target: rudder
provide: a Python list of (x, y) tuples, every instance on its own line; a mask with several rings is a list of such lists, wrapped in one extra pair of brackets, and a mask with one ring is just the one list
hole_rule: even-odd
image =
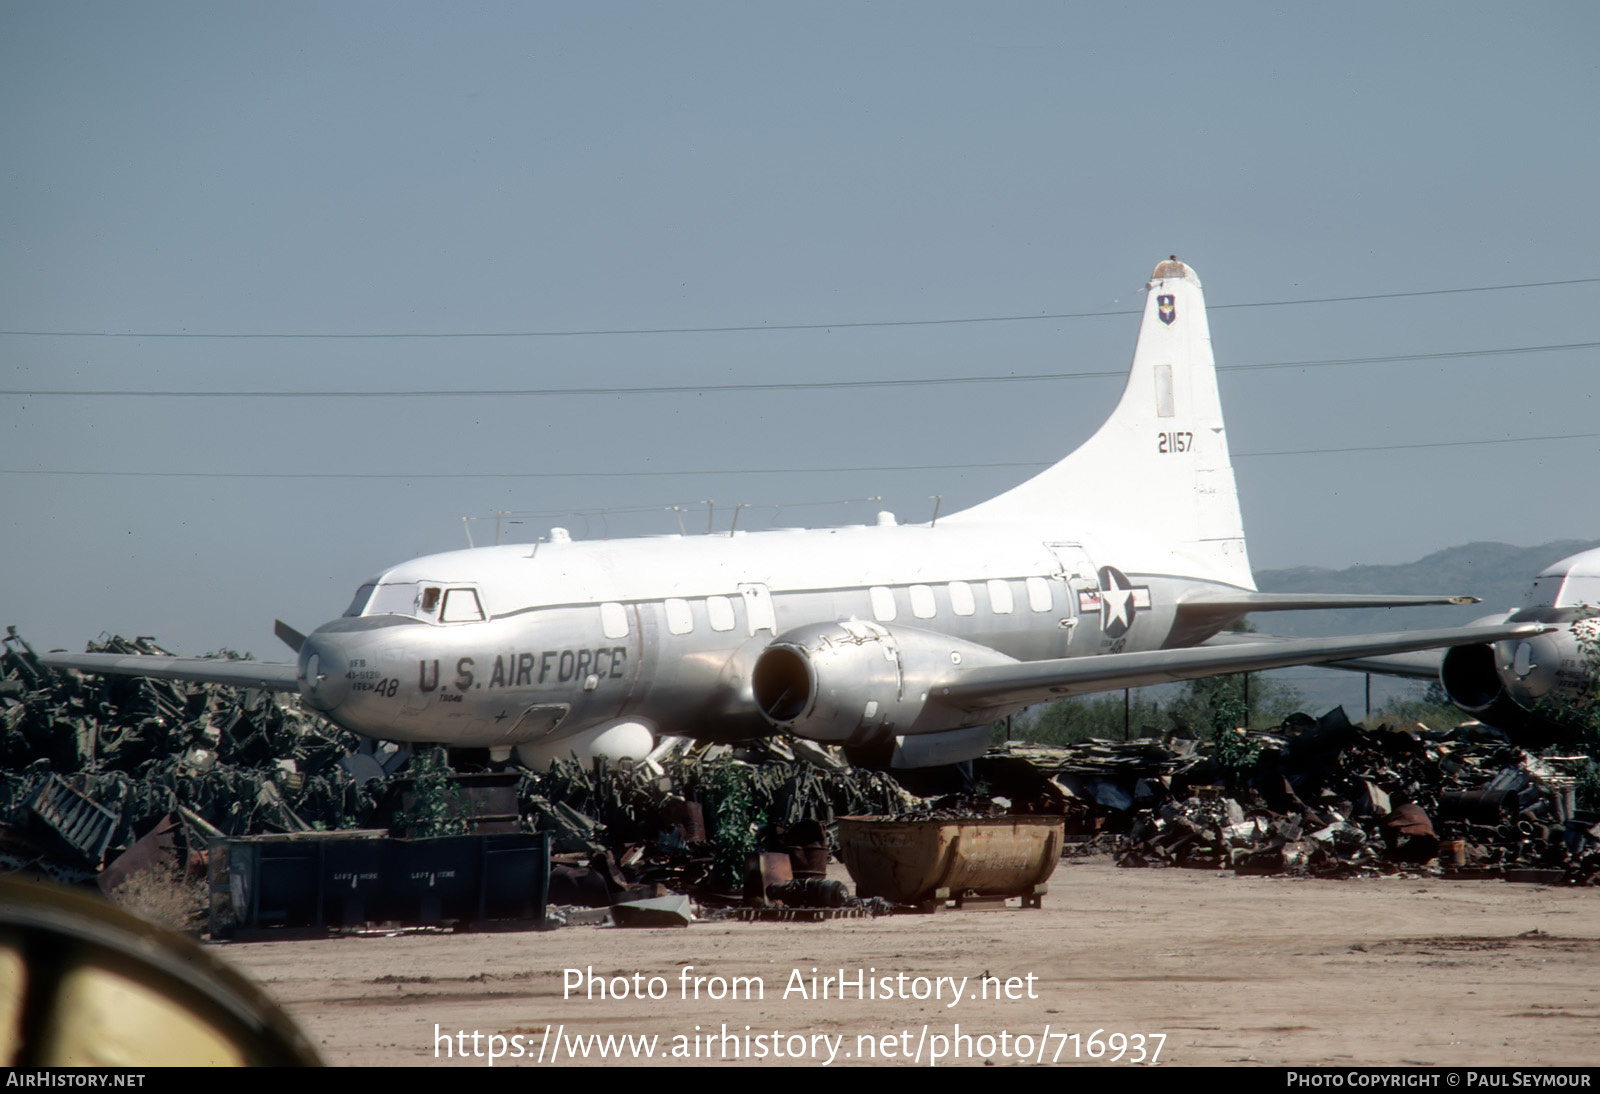
[(1110, 529), (1117, 540), (1144, 540), (1182, 558), (1185, 572), (1253, 589), (1224, 425), (1201, 283), (1193, 269), (1173, 258), (1158, 264), (1147, 287), (1148, 293), (1127, 385), (1111, 416), (1089, 440), (1051, 468), (1007, 492), (946, 519), (965, 522), (1070, 519), (1074, 525)]

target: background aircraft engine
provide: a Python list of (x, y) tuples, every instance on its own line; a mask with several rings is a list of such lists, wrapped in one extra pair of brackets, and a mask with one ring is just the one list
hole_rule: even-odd
[(1576, 727), (1551, 714), (1562, 707), (1562, 702), (1577, 700), (1589, 685), (1578, 643), (1570, 629), (1496, 645), (1458, 646), (1447, 651), (1441, 663), (1440, 684), (1451, 701), (1484, 722), (1504, 730), (1520, 742), (1536, 746), (1572, 740)]
[(1447, 650), (1440, 667), (1440, 683), (1451, 701), (1464, 710), (1475, 714), (1487, 711), (1499, 700), (1506, 699), (1504, 686), (1496, 667), (1494, 648), (1489, 645), (1458, 646)]
[(775, 728), (817, 741), (860, 747), (885, 741), (891, 734), (928, 733), (971, 725), (971, 716), (953, 708), (928, 707), (929, 691), (959, 668), (1010, 663), (1014, 660), (989, 648), (939, 634), (852, 619), (832, 623), (808, 625), (782, 634), (761, 653), (752, 672), (752, 687), (759, 710)]

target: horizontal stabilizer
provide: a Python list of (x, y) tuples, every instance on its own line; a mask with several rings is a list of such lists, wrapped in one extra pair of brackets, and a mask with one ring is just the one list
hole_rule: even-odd
[(1478, 598), (1466, 596), (1380, 594), (1274, 594), (1242, 589), (1196, 592), (1177, 605), (1177, 624), (1173, 632), (1186, 644), (1202, 634), (1213, 631), (1246, 614), (1256, 612), (1372, 608), (1389, 608), (1478, 603)]
[(189, 658), (145, 655), (105, 654), (71, 654), (57, 651), (39, 655), (40, 663), (55, 669), (74, 669), (87, 673), (152, 677), (283, 691), (298, 691), (298, 669), (296, 664), (217, 658)]
[(1495, 642), (1542, 633), (1556, 628), (1540, 624), (1529, 623), (1451, 628), (1350, 637), (1229, 642), (1218, 645), (978, 667), (963, 671), (930, 690), (930, 701), (975, 712), (1011, 709), (1074, 695), (1305, 664), (1324, 663), (1443, 647)]
[(1278, 594), (1239, 590), (1226, 593), (1201, 593), (1186, 599), (1179, 605), (1179, 612), (1201, 611), (1218, 614), (1237, 614), (1250, 612), (1423, 606), (1436, 605), (1462, 605), (1478, 603), (1480, 598), (1468, 596), (1389, 594)]

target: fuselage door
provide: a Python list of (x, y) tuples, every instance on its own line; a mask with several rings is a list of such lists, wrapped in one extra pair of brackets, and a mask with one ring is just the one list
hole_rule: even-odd
[(1084, 622), (1092, 623), (1099, 612), (1099, 585), (1095, 567), (1084, 547), (1079, 543), (1056, 542), (1045, 545), (1056, 559), (1059, 567), (1057, 577), (1064, 586), (1066, 609), (1060, 625), (1068, 631), (1068, 645), (1072, 646), (1089, 641), (1089, 636), (1078, 632), (1086, 629)]
[(762, 630), (775, 635), (776, 631), (775, 613), (770, 592), (766, 584), (752, 583), (740, 583), (737, 588), (743, 599), (746, 611), (748, 634), (752, 637)]

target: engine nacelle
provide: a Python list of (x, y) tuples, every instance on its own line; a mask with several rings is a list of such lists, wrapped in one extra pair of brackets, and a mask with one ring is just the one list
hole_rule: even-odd
[(1451, 701), (1462, 710), (1475, 714), (1488, 710), (1505, 697), (1505, 689), (1496, 665), (1496, 654), (1493, 646), (1485, 644), (1453, 647), (1446, 651), (1440, 666), (1440, 684)]
[[(1536, 746), (1573, 739), (1575, 726), (1559, 715), (1594, 686), (1573, 627), (1527, 638), (1498, 644), (1455, 647), (1445, 652), (1440, 671), (1440, 685), (1454, 704), (1488, 724), (1504, 730), (1523, 745)], [(1572, 626), (1578, 630), (1592, 631), (1594, 620), (1581, 620)]]
[(858, 747), (881, 743), (893, 734), (932, 733), (970, 726), (970, 714), (926, 702), (932, 688), (961, 668), (1014, 663), (1012, 659), (992, 649), (942, 634), (851, 619), (832, 623), (808, 625), (782, 634), (761, 653), (751, 674), (754, 697), (761, 712), (774, 727), (812, 740)]

